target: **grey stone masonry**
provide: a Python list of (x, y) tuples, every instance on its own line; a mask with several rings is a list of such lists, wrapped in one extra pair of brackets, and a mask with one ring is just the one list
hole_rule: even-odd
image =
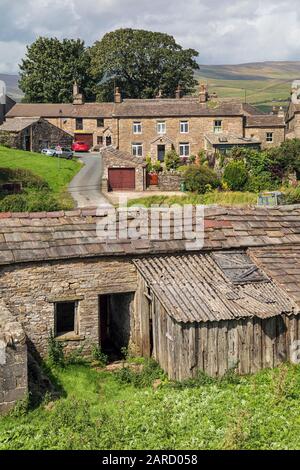
[(182, 173), (176, 172), (163, 172), (158, 174), (158, 186), (160, 190), (165, 191), (179, 191), (181, 182), (183, 182), (184, 179)]
[(0, 414), (7, 413), (15, 404), (18, 400), (22, 399), (26, 396), (28, 389), (27, 356), (27, 352), (26, 337), (23, 329), (20, 323), (18, 323), (11, 313), (6, 307), (3, 301), (0, 301)]

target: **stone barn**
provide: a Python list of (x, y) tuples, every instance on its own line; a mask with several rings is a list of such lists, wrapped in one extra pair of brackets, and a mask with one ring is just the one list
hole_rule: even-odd
[(43, 148), (60, 144), (63, 147), (71, 147), (73, 140), (72, 135), (56, 126), (41, 118), (9, 118), (0, 127), (0, 145), (4, 145), (13, 148), (34, 152), (38, 152)]
[[(234, 368), (241, 374), (254, 372), (265, 367), (273, 367), (281, 362), (297, 360), (297, 349), (300, 338), (299, 316), (300, 294), (300, 206), (269, 208), (229, 208), (205, 207), (203, 248), (193, 245), (185, 234), (179, 238), (175, 220), (171, 215), (170, 232), (166, 237), (166, 222), (146, 211), (146, 223), (136, 237), (122, 237), (125, 222), (136, 224), (140, 209), (131, 209), (126, 218), (123, 210), (117, 210), (115, 224), (99, 236), (99, 227), (106, 223), (106, 214), (87, 209), (64, 212), (25, 214), (2, 213), (0, 220), (0, 293), (3, 306), (0, 310), (0, 338), (6, 337), (0, 355), (5, 364), (16, 364), (16, 377), (11, 380), (8, 391), (0, 363), (0, 397), (20, 397), (26, 387), (23, 374), (26, 362), (21, 340), (19, 355), (17, 345), (24, 331), (28, 348), (43, 357), (47, 356), (48, 340), (51, 332), (64, 346), (66, 353), (81, 348), (83, 354), (90, 354), (92, 347), (99, 344), (104, 351), (120, 351), (125, 346), (138, 355), (153, 356), (172, 379), (180, 380), (195, 376), (199, 369), (213, 376), (219, 376)], [(11, 337), (3, 330), (9, 314), (12, 327)], [(151, 237), (145, 238), (145, 230), (152, 227), (156, 228)], [(14, 395), (12, 389), (14, 385), (19, 391)]]

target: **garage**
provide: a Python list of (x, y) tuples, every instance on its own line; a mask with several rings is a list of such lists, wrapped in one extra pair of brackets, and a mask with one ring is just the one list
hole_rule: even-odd
[(118, 190), (135, 190), (135, 168), (108, 168), (108, 187), (109, 191)]
[(74, 139), (75, 137), (75, 142), (84, 142), (84, 143), (89, 145), (89, 147), (93, 147), (93, 134), (83, 133), (76, 133)]

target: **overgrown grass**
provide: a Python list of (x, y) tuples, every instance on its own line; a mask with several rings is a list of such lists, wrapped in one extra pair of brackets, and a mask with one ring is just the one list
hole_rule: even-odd
[[(35, 188), (26, 188), (24, 194), (26, 201), (28, 201), (27, 207), (31, 208), (37, 206), (37, 210), (44, 205), (47, 205), (46, 210), (51, 210), (52, 204), (54, 210), (59, 209), (68, 209), (73, 207), (74, 203), (71, 197), (67, 191), (67, 185), (72, 179), (82, 166), (77, 160), (69, 160), (50, 157), (35, 153), (26, 152), (21, 150), (9, 149), (0, 145), (0, 168), (21, 169), (29, 170), (43, 179), (48, 184), (49, 190), (43, 195), (44, 201), (49, 195), (49, 201), (43, 202), (43, 199), (40, 205), (35, 203), (40, 198)], [(23, 210), (29, 210), (27, 208)]]
[(71, 365), (53, 372), (65, 389), (66, 395), (54, 402), (46, 401), (37, 408), (26, 413), (21, 407), (14, 414), (0, 419), (0, 449), (189, 449), (300, 449), (300, 421), (299, 417), (300, 395), (300, 366), (284, 365), (274, 370), (263, 371), (253, 376), (243, 377), (233, 380), (231, 376), (221, 381), (201, 378), (195, 385), (185, 384), (178, 388), (164, 382), (156, 389), (150, 386), (136, 388), (131, 384), (120, 383), (112, 373), (100, 372), (85, 365)]
[(178, 204), (182, 205), (187, 204), (202, 204), (207, 205), (211, 204), (226, 205), (245, 205), (256, 204), (257, 200), (257, 194), (248, 192), (234, 192), (228, 191), (224, 192), (214, 191), (203, 195), (198, 195), (190, 193), (179, 196), (157, 195), (134, 199), (129, 200), (128, 204), (129, 206), (138, 205), (142, 205), (148, 207), (152, 205), (160, 205), (165, 204), (169, 205)]

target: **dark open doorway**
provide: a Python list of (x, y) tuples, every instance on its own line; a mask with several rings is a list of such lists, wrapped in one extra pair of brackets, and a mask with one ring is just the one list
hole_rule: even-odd
[(134, 293), (117, 293), (115, 294), (107, 294), (99, 296), (99, 324), (100, 328), (99, 335), (99, 341), (102, 349), (113, 360), (121, 356), (123, 348), (128, 348), (130, 338), (132, 311), (133, 313), (133, 305)]
[(157, 148), (157, 153), (158, 161), (163, 162), (165, 157), (165, 145), (158, 145)]

